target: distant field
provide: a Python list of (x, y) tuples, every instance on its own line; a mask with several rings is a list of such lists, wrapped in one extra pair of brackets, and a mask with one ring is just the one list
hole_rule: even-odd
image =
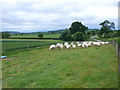
[(38, 35), (34, 34), (25, 34), (21, 35), (11, 35), (12, 38), (38, 38)]
[(51, 34), (47, 35), (44, 35), (44, 38), (59, 38), (60, 36), (60, 34)]
[[(11, 35), (12, 38), (38, 38), (38, 35), (36, 34), (25, 34), (21, 35)], [(47, 34), (49, 35), (44, 35), (43, 38), (59, 38), (60, 34)]]
[(15, 40), (20, 41), (58, 41), (58, 42), (62, 40), (58, 40), (46, 39), (0, 39), (0, 41), (17, 41)]
[(113, 46), (109, 44), (110, 45), (104, 45), (98, 48), (95, 47), (95, 46), (87, 48), (79, 48), (67, 50), (62, 50), (56, 49), (52, 50), (48, 50), (48, 47), (41, 48), (27, 49), (29, 50), (20, 51), (10, 55), (8, 55), (8, 60), (3, 60), (2, 63), (3, 68), (2, 66), (3, 81), (2, 86), (3, 84), (3, 88), (118, 88), (118, 61), (117, 56), (115, 50)]

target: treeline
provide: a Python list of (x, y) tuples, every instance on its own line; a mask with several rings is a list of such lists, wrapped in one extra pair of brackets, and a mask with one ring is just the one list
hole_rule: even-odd
[(89, 39), (89, 35), (87, 33), (88, 27), (87, 27), (80, 22), (76, 21), (78, 22), (74, 22), (72, 23), (70, 28), (65, 30), (62, 34), (61, 33), (60, 39), (66, 41), (83, 41), (87, 39), (88, 37)]
[[(115, 25), (114, 22), (111, 22), (107, 20), (106, 20), (104, 21), (99, 24), (101, 28), (99, 29), (88, 29), (88, 27), (87, 26), (82, 24), (82, 22), (77, 21), (72, 23), (70, 27), (65, 29), (54, 31), (43, 32), (39, 32), (25, 33), (15, 32), (14, 35), (22, 35), (20, 36), (24, 35), (28, 35), (29, 34), (34, 35), (34, 34), (38, 36), (38, 38), (43, 38), (43, 35), (50, 34), (61, 34), (60, 37), (61, 40), (68, 41), (83, 41), (88, 40), (91, 38), (89, 37), (95, 36), (99, 38), (108, 38), (119, 37), (120, 35), (119, 36), (120, 31), (118, 30), (112, 30), (115, 29)], [(10, 38), (11, 34), (13, 34), (13, 32), (1, 32), (2, 34), (2, 38)]]
[(10, 38), (10, 36), (11, 36), (9, 32), (0, 32), (0, 35), (3, 37), (0, 37), (1, 38), (5, 38), (3, 39)]
[(60, 33), (64, 32), (65, 29), (63, 29), (61, 30), (50, 31), (44, 32), (37, 32), (25, 33), (16, 33), (16, 35), (20, 35), (31, 34), (38, 34), (36, 35), (41, 34), (45, 34), (43, 35), (52, 34), (62, 34)]
[(62, 34), (60, 33), (64, 32), (65, 29), (63, 29), (61, 30), (52, 31), (44, 32), (41, 33), (45, 34)]
[(108, 38), (119, 37), (120, 35), (119, 36), (120, 31), (118, 30), (112, 30), (115, 29), (115, 25), (114, 22), (111, 22), (107, 20), (104, 21), (99, 24), (101, 27), (100, 31), (99, 29), (89, 30), (88, 31), (88, 27), (82, 24), (82, 22), (76, 21), (78, 22), (74, 22), (72, 23), (70, 28), (65, 30), (62, 34), (61, 33), (60, 39), (66, 41), (74, 41), (72, 40), (77, 41), (82, 41), (90, 39), (91, 36), (95, 36), (99, 38)]

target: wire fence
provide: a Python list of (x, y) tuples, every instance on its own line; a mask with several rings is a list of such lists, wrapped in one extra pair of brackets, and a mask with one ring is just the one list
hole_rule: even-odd
[(2, 54), (5, 55), (10, 52), (15, 52), (17, 50), (23, 49), (36, 48), (34, 47), (39, 48), (46, 46), (48, 46), (52, 44), (55, 44), (59, 41), (19, 41), (15, 40), (17, 41), (2, 41)]
[(115, 48), (117, 56), (120, 57), (120, 49), (117, 42), (113, 41), (110, 41), (110, 42)]
[(112, 41), (109, 42), (115, 47), (116, 53), (118, 57), (118, 70), (120, 73), (120, 48), (118, 42)]

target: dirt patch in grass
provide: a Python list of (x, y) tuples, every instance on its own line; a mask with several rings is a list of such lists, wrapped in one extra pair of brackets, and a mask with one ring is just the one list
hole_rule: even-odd
[(6, 58), (4, 59), (0, 59), (0, 60), (5, 61), (15, 60), (13, 59), (15, 58)]

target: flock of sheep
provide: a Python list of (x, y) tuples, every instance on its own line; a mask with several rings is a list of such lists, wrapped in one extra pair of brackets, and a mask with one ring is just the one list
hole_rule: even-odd
[(63, 43), (65, 44), (61, 43), (57, 43), (56, 45), (54, 44), (50, 45), (49, 50), (57, 48), (63, 49), (63, 48), (67, 49), (74, 48), (75, 49), (77, 47), (83, 47), (81, 48), (89, 47), (93, 45), (96, 46), (100, 46), (105, 44), (109, 44), (109, 42), (104, 42), (98, 41), (100, 42), (89, 41), (85, 41), (87, 42), (81, 42), (83, 43), (77, 42), (71, 42), (70, 44), (67, 42)]

